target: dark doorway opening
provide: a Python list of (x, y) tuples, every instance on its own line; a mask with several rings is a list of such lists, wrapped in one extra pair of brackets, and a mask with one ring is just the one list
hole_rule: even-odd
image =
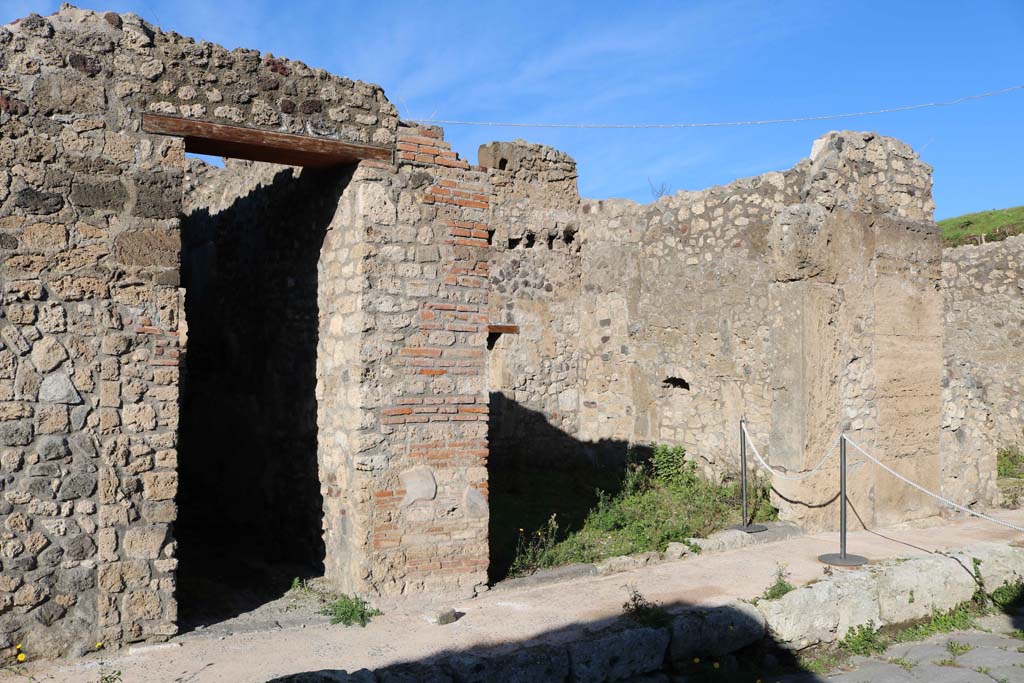
[(214, 623), (251, 610), (286, 593), (294, 578), (307, 578), (323, 574), (322, 504), (317, 459), (316, 367), (319, 324), (318, 263), (324, 238), (338, 207), (338, 201), (351, 176), (351, 168), (304, 170), (246, 162), (228, 162), (224, 169), (214, 169), (191, 160), (194, 185), (187, 194), (182, 229), (182, 277), (188, 333), (181, 378), (181, 419), (179, 429), (179, 514), (175, 529), (179, 560), (178, 582), (179, 624), (183, 630)]

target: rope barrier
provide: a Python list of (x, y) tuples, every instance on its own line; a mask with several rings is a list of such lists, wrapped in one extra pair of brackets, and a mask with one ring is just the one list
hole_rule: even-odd
[(746, 428), (744, 423), (742, 429), (744, 434), (744, 438), (751, 447), (756, 459), (762, 467), (775, 476), (781, 479), (792, 481), (800, 481), (808, 478), (817, 472), (834, 453), (838, 439), (834, 439), (831, 446), (824, 456), (812, 469), (805, 473), (800, 475), (789, 475), (780, 472), (767, 463), (762, 457), (758, 451)]
[(939, 501), (952, 508), (1004, 527), (1020, 532), (1024, 532), (1024, 528), (967, 508), (928, 490), (892, 469), (867, 452), (857, 443), (846, 437), (846, 441), (869, 460), (893, 476), (919, 491)]
[[(1016, 531), (1024, 533), (1024, 527), (1018, 526), (976, 511), (952, 501), (923, 487), (897, 472), (870, 454), (856, 442), (845, 435), (846, 441), (867, 459), (904, 483), (952, 508), (984, 520)], [(813, 475), (828, 461), (835, 451), (839, 439), (833, 440), (832, 444), (824, 456), (812, 469), (801, 475), (790, 475), (779, 471), (766, 462), (757, 449), (744, 423), (742, 429), (745, 440), (750, 446), (756, 459), (762, 468), (775, 476), (785, 480), (798, 481), (806, 479)]]

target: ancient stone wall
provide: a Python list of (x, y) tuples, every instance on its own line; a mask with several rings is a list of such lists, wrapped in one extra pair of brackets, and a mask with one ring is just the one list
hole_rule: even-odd
[[(941, 284), (939, 234), (931, 219), (930, 170), (901, 142), (864, 133), (829, 133), (793, 169), (646, 204), (579, 199), (574, 161), (561, 152), (520, 141), (486, 145), (476, 168), (459, 158), (436, 128), (402, 124), (379, 88), (250, 50), (231, 50), (160, 31), (132, 15), (98, 14), (67, 7), (49, 18), (32, 16), (0, 29), (0, 475), (0, 652), (23, 640), (53, 654), (170, 635), (178, 628), (178, 544), (189, 542), (188, 524), (268, 530), (255, 542), (288, 557), (322, 553), (326, 579), (341, 591), (395, 595), (444, 590), (467, 594), (487, 580), (488, 438), (498, 463), (559, 467), (577, 460), (619, 463), (632, 443), (682, 443), (710, 477), (736, 476), (737, 420), (746, 415), (755, 441), (774, 465), (806, 472), (841, 428), (916, 481), (964, 500), (991, 498), (991, 445), (1014, 438), (1019, 419), (1020, 241), (954, 251)], [(322, 172), (235, 163), (217, 171), (185, 161), (186, 141), (142, 133), (144, 112), (385, 146), (395, 157)], [(851, 498), (865, 523), (882, 524), (934, 514), (936, 506), (869, 466), (851, 471)], [(835, 462), (806, 484), (777, 484), (775, 499), (787, 516), (814, 526), (835, 525)], [(230, 490), (218, 512), (212, 498), (191, 507), (204, 491)], [(946, 410), (942, 414), (943, 294), (945, 298)], [(179, 380), (180, 342), (188, 337), (186, 376)]]
[(995, 458), (998, 448), (1024, 444), (1024, 369), (1024, 237), (1013, 237), (1001, 242), (948, 249), (943, 252), (944, 337), (945, 373), (943, 384), (943, 483), (946, 494), (959, 502), (993, 502), (995, 498)]
[(183, 141), (141, 133), (141, 114), (146, 111), (380, 144), (394, 144), (397, 116), (379, 88), (331, 76), (298, 63), (247, 50), (231, 50), (162, 32), (133, 15), (99, 14), (66, 7), (52, 17), (31, 16), (0, 29), (0, 242), (4, 313), (2, 322), (3, 410), (0, 425), (3, 528), (0, 549), (0, 649), (24, 639), (40, 652), (81, 651), (100, 641), (112, 644), (173, 634), (176, 629), (174, 523), (177, 485), (179, 282), (179, 219), (185, 163)]
[(513, 143), (491, 143), (480, 148), (480, 165), (487, 168), (495, 196), (490, 213), (490, 258), (489, 322), (518, 325), (518, 333), (492, 335), (488, 357), (490, 390), (490, 463), (495, 467), (567, 467), (578, 465), (582, 452), (575, 439), (578, 429), (579, 309), (582, 283), (578, 212), (579, 200), (575, 162), (567, 155), (547, 147), (517, 141)]

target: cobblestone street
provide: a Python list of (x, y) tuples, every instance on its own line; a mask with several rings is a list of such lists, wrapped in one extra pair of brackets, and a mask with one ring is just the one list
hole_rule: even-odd
[(947, 634), (939, 634), (921, 642), (901, 644), (890, 647), (883, 655), (870, 658), (856, 658), (856, 670), (831, 676), (826, 679), (809, 677), (794, 678), (793, 681), (815, 681), (824, 680), (846, 683), (896, 683), (924, 681), (931, 683), (966, 683), (1017, 682), (1024, 681), (1024, 655), (1021, 651), (1024, 641), (1005, 634), (970, 631)]

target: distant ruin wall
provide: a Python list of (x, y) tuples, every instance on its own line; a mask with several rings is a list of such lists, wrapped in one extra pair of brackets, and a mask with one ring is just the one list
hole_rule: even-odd
[(580, 326), (581, 383), (580, 436), (587, 442), (671, 443), (684, 445), (709, 476), (734, 475), (739, 417), (746, 415), (755, 434), (766, 439), (770, 408), (768, 352), (770, 267), (766, 240), (772, 216), (797, 198), (799, 172), (775, 173), (698, 192), (682, 192), (642, 206), (626, 200), (585, 201), (581, 207), (583, 268)]
[(1012, 237), (1004, 241), (977, 246), (965, 246), (945, 250), (943, 255), (944, 337), (945, 373), (943, 384), (943, 424), (942, 439), (944, 483), (948, 494), (959, 502), (992, 502), (995, 498), (995, 455), (999, 448), (1013, 445), (1024, 446), (1024, 275), (1024, 237)]
[[(546, 429), (521, 430), (534, 452), (551, 451), (535, 435), (565, 434), (569, 448), (561, 457), (582, 451), (588, 461), (620, 462), (629, 446), (662, 442), (684, 445), (709, 477), (737, 476), (738, 420), (746, 415), (754, 440), (771, 461), (796, 473), (810, 468), (841, 429), (934, 488), (939, 488), (938, 432), (940, 420), (941, 302), (938, 293), (940, 238), (931, 218), (930, 172), (903, 143), (870, 134), (833, 133), (815, 142), (812, 158), (783, 173), (772, 173), (699, 192), (683, 192), (642, 206), (626, 200), (582, 200), (574, 217), (571, 192), (544, 190), (545, 169), (553, 184), (567, 182), (567, 161), (554, 150), (523, 143), (497, 143), (481, 147), (481, 157), (498, 189), (492, 219), (498, 231), (515, 231), (494, 240), (491, 311), (530, 328), (522, 339), (499, 339), (492, 353), (492, 388), (536, 424), (550, 415)], [(850, 490), (866, 523), (928, 516), (938, 510), (931, 502), (907, 491), (881, 473), (861, 468)], [(837, 479), (834, 464), (806, 483), (778, 486), (776, 502), (787, 516), (813, 526), (832, 526), (836, 516), (824, 498)], [(529, 201), (499, 189), (524, 175), (523, 168), (531, 168)], [(558, 227), (576, 220), (575, 249), (559, 251)], [(571, 376), (537, 370), (576, 357)], [(575, 421), (563, 413), (575, 400), (579, 410)]]

